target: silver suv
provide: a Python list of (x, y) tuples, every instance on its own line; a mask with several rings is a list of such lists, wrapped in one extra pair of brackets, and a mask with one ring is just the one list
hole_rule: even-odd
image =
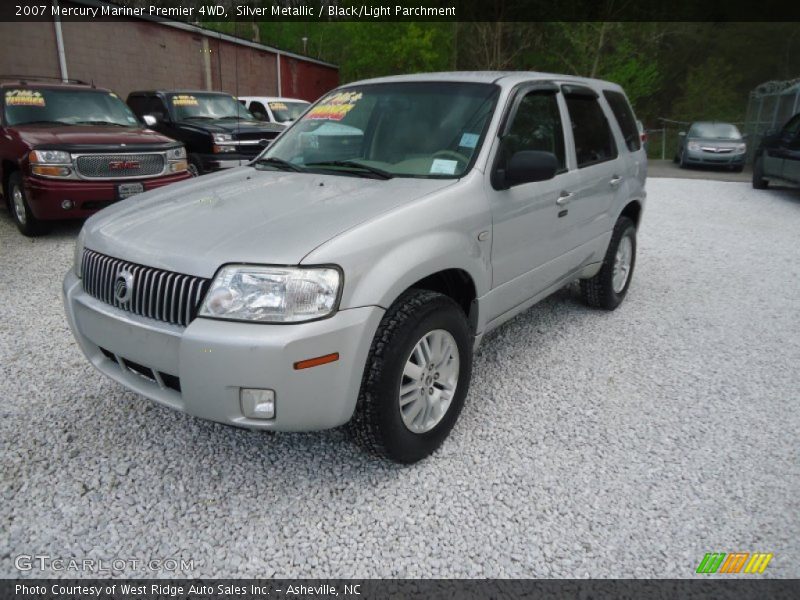
[(325, 429), (348, 423), (356, 440), (375, 453), (408, 464), (433, 453), (454, 426), (467, 396), (474, 350), (489, 331), (576, 279), (589, 305), (614, 310), (627, 294), (635, 262), (637, 229), (645, 200), (646, 159), (633, 113), (619, 85), (553, 74), (478, 72), (390, 77), (348, 84), (324, 96), (250, 165), (153, 191), (105, 209), (87, 221), (76, 243), (75, 265), (64, 280), (67, 317), (82, 350), (99, 371), (160, 404), (203, 418), (246, 428), (285, 431)]

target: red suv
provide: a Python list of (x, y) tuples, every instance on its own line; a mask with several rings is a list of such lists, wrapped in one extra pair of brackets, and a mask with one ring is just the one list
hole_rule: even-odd
[(78, 82), (50, 83), (17, 78), (0, 81), (0, 176), (3, 194), (17, 226), (24, 235), (35, 236), (46, 232), (49, 221), (86, 217), (114, 202), (144, 191), (189, 178), (185, 149), (182, 144), (146, 128), (114, 92)]

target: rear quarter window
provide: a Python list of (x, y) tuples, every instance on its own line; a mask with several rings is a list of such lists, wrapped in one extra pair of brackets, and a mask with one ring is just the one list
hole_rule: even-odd
[(625, 96), (619, 92), (606, 90), (603, 93), (622, 132), (626, 144), (629, 151), (633, 152), (641, 149), (641, 140), (635, 118), (632, 110)]

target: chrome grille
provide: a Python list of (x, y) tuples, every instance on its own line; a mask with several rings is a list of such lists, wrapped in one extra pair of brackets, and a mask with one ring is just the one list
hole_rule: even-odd
[[(211, 282), (207, 279), (139, 265), (104, 255), (85, 248), (82, 263), (83, 287), (88, 294), (108, 304), (135, 314), (185, 327), (195, 318), (201, 301)], [(116, 287), (119, 274), (126, 271), (132, 275), (131, 297), (123, 302), (118, 299)]]
[(89, 178), (120, 178), (150, 176), (159, 174), (164, 170), (165, 160), (163, 154), (127, 154), (95, 155), (80, 155), (76, 160), (76, 166), (80, 175)]

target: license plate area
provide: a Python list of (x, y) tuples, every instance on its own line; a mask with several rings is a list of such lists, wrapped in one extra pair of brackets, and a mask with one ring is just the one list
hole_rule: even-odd
[(122, 200), (140, 193), (144, 192), (144, 184), (140, 182), (132, 182), (130, 183), (124, 183), (118, 184), (116, 188), (117, 192), (117, 199)]

